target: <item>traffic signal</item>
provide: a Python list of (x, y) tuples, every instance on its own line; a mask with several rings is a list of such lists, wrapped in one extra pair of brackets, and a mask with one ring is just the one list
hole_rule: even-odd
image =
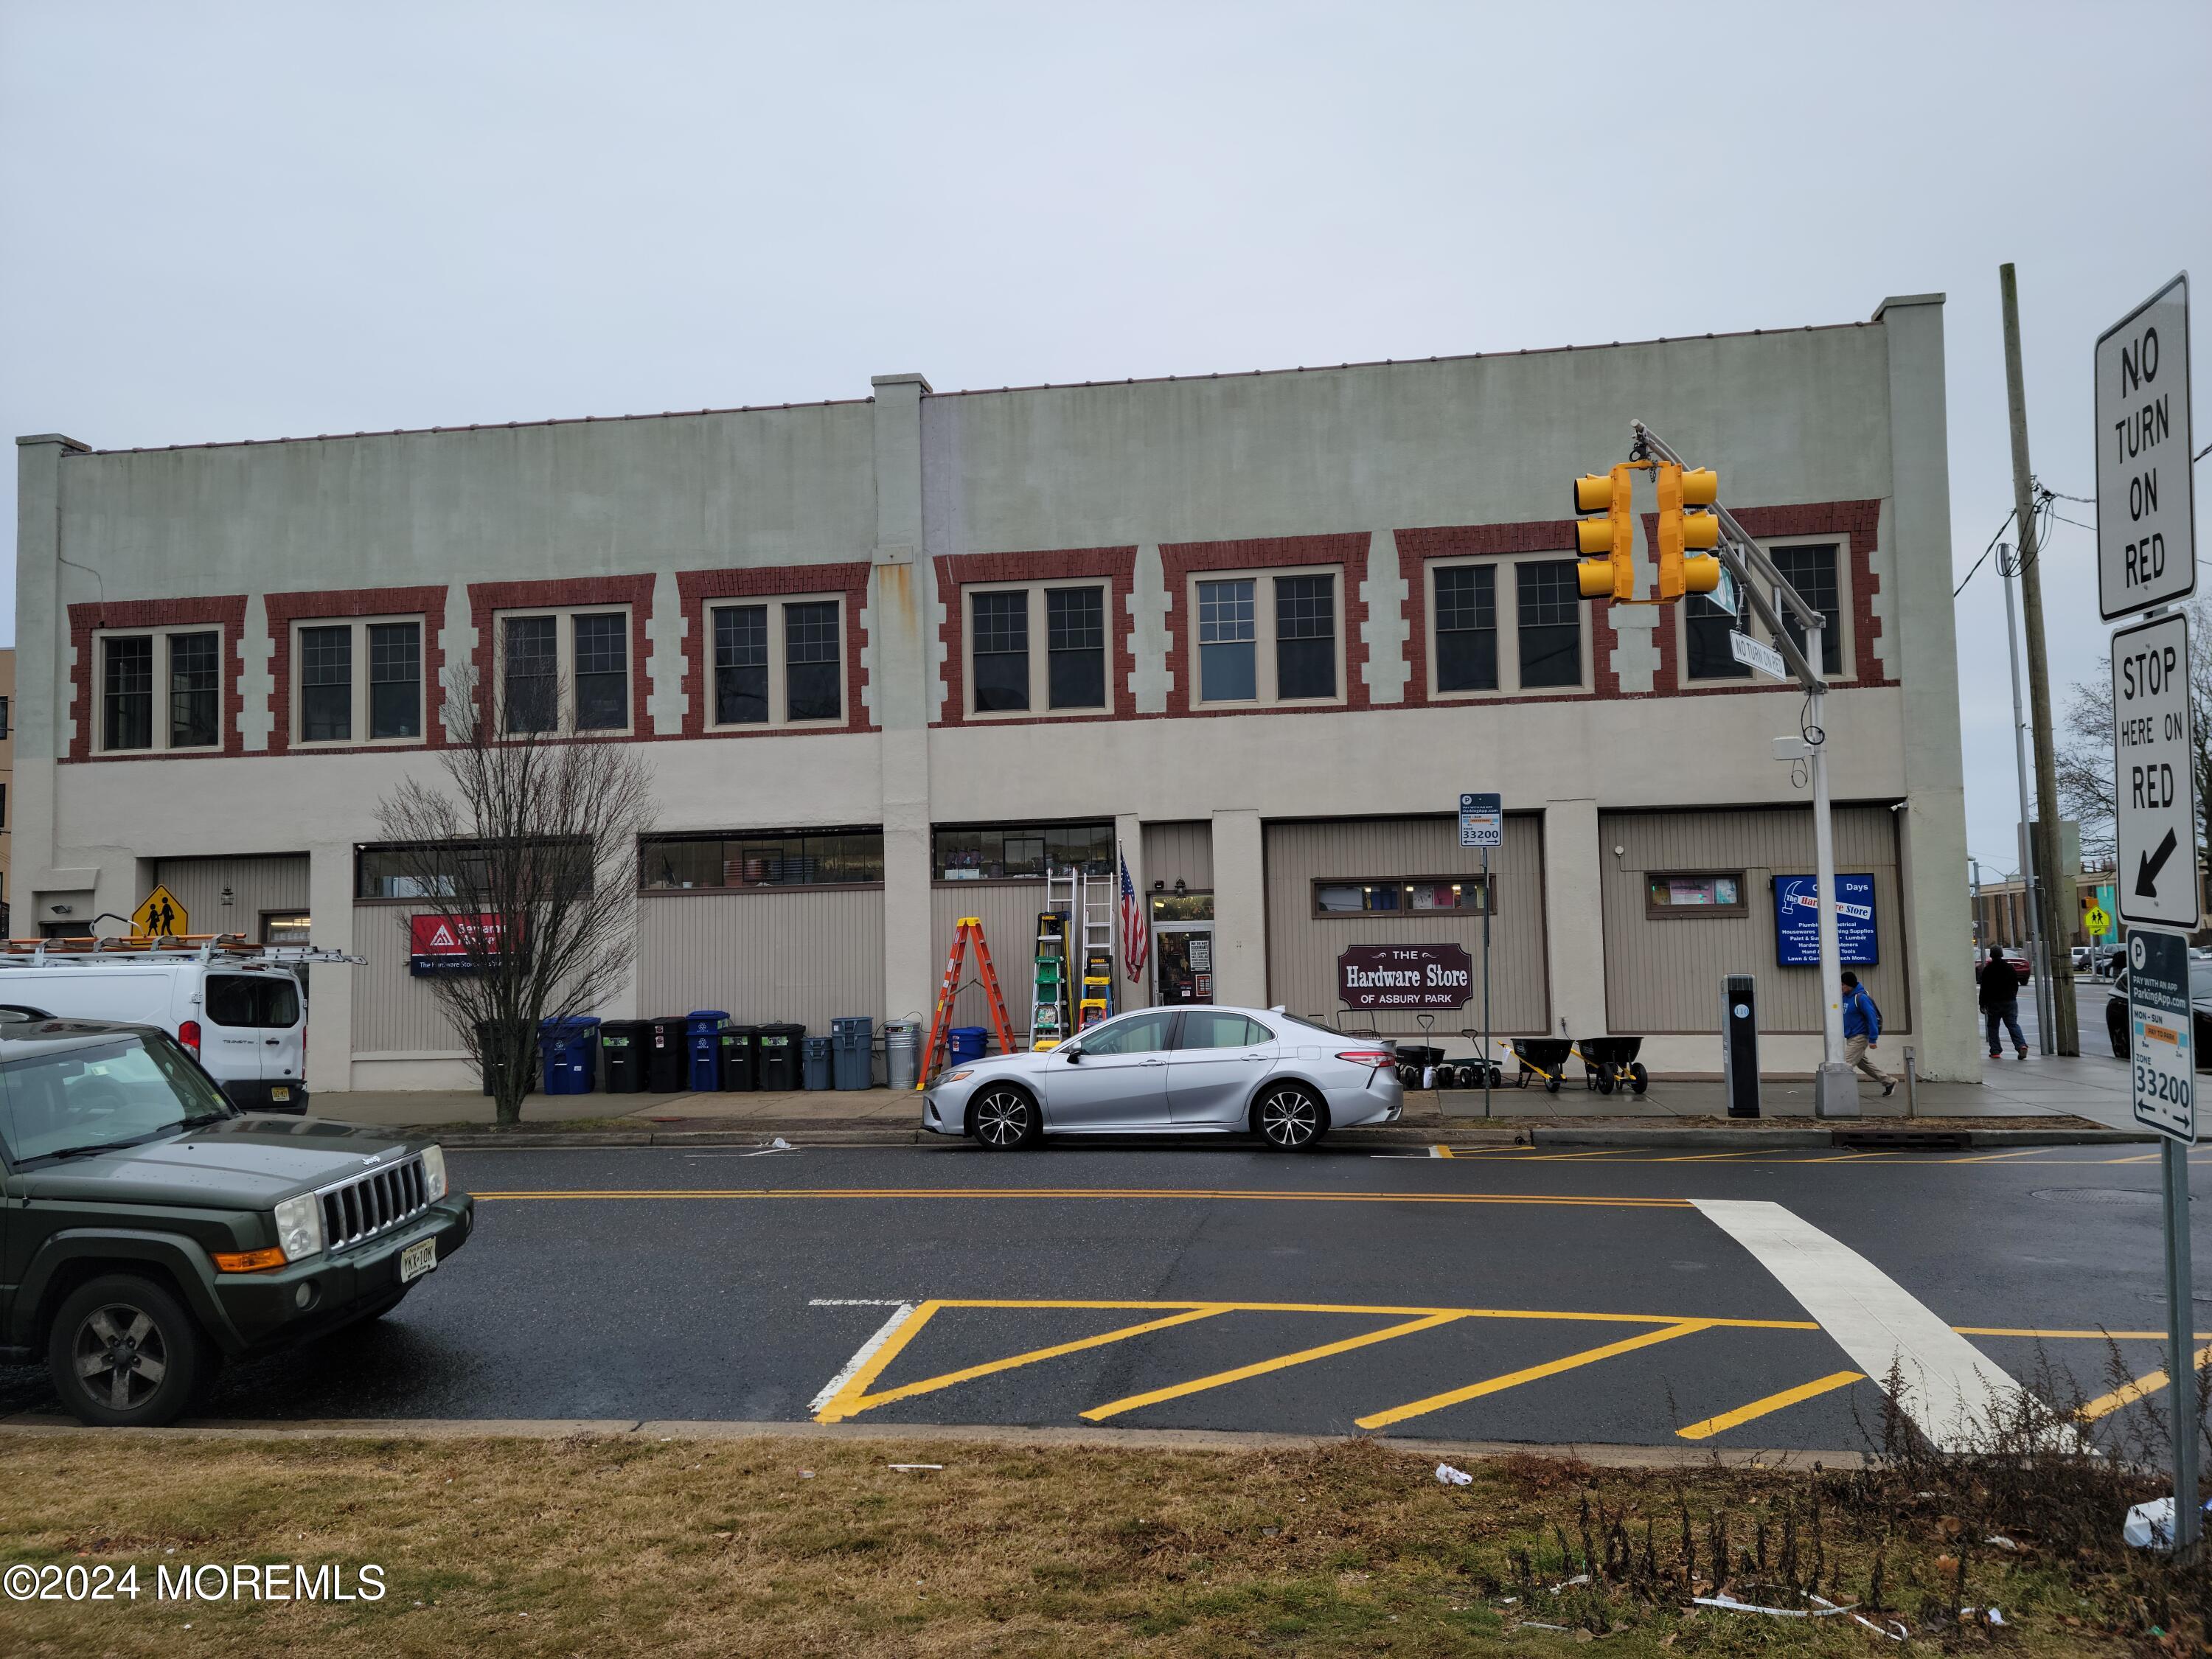
[(1633, 599), (1635, 590), (1632, 463), (1614, 465), (1608, 475), (1586, 475), (1576, 478), (1574, 487), (1576, 514), (1604, 514), (1602, 518), (1578, 517), (1577, 526), (1580, 593), (1585, 599)]
[(1710, 509), (1717, 499), (1717, 473), (1707, 468), (1686, 469), (1664, 461), (1657, 466), (1657, 598), (1662, 603), (1680, 599), (1686, 592), (1712, 592), (1719, 585), (1721, 564), (1708, 551), (1720, 544), (1719, 519)]

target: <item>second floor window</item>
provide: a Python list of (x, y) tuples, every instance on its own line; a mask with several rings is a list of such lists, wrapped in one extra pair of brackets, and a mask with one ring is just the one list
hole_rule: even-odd
[(1274, 580), (1277, 643), (1277, 696), (1281, 699), (1333, 698), (1337, 693), (1334, 577), (1327, 574), (1279, 577)]
[(112, 752), (182, 750), (221, 746), (222, 634), (216, 629), (107, 635), (100, 641), (101, 700), (99, 727), (100, 749)]
[[(1816, 666), (1823, 676), (1839, 674), (1843, 657), (1842, 620), (1838, 568), (1838, 545), (1832, 544), (1771, 546), (1768, 550), (1779, 572), (1805, 599), (1822, 614), (1821, 660)], [(1780, 607), (1784, 625), (1802, 653), (1805, 648), (1807, 634), (1787, 607)]]
[(1030, 706), (1029, 678), (1028, 594), (1026, 591), (978, 592), (972, 596), (975, 706), (980, 712), (1026, 711)]
[(1582, 684), (1582, 598), (1574, 560), (1522, 562), (1515, 568), (1518, 615), (1519, 680), (1522, 688), (1579, 687)]
[(1107, 676), (1107, 588), (1098, 585), (1065, 586), (1037, 582), (1018, 586), (966, 590), (970, 714), (1067, 714), (1103, 711), (1109, 708)]
[(573, 732), (619, 735), (631, 728), (629, 611), (623, 609), (534, 614), (506, 614), (498, 618), (500, 729), (505, 734)]
[(1686, 678), (1694, 680), (1750, 678), (1752, 669), (1734, 657), (1729, 637), (1738, 620), (1704, 593), (1687, 594), (1683, 614)]
[(1190, 584), (1195, 625), (1196, 705), (1245, 704), (1259, 707), (1340, 701), (1344, 675), (1338, 606), (1338, 573), (1329, 569), (1201, 578)]
[(1438, 693), (1498, 690), (1499, 686), (1496, 607), (1496, 568), (1495, 565), (1444, 567), (1436, 571), (1436, 682)]
[(843, 710), (842, 602), (836, 598), (715, 604), (708, 610), (714, 653), (708, 726), (720, 730), (842, 721)]
[(299, 684), (296, 742), (302, 744), (410, 742), (422, 738), (423, 696), (421, 620), (350, 621), (300, 625), (295, 634)]
[(1255, 581), (1246, 580), (1200, 582), (1198, 586), (1199, 655), (1199, 689), (1201, 701), (1211, 702), (1254, 700), (1256, 695)]

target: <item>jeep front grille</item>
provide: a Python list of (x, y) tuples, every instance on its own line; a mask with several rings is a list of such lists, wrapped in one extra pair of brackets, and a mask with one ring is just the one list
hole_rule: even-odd
[(428, 1200), (419, 1155), (370, 1172), (319, 1193), (326, 1249), (335, 1251), (365, 1242), (399, 1226), (428, 1208)]

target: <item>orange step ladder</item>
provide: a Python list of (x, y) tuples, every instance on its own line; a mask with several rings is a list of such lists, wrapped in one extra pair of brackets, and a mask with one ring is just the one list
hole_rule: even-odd
[(935, 1007), (928, 1038), (917, 1073), (915, 1090), (923, 1090), (937, 1065), (940, 1044), (947, 1042), (953, 1005), (962, 987), (960, 979), (971, 939), (976, 954), (978, 981), (986, 994), (991, 1019), (1002, 1054), (1016, 1052), (1009, 1017), (978, 916), (960, 917)]

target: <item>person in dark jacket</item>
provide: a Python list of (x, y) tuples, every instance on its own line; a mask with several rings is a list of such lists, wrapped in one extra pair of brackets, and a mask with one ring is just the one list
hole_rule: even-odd
[(2000, 1024), (2010, 1036), (2020, 1059), (2025, 1060), (2028, 1052), (2018, 1018), (2018, 1000), (2021, 978), (2015, 965), (2006, 958), (2001, 948), (1993, 946), (1978, 975), (1979, 1006), (1984, 1016), (1989, 1058), (2002, 1058)]
[(1882, 1071), (1868, 1051), (1878, 1045), (1881, 1029), (1879, 1010), (1854, 973), (1846, 969), (1841, 975), (1845, 1063), (1880, 1084), (1886, 1097), (1893, 1091), (1896, 1080)]

